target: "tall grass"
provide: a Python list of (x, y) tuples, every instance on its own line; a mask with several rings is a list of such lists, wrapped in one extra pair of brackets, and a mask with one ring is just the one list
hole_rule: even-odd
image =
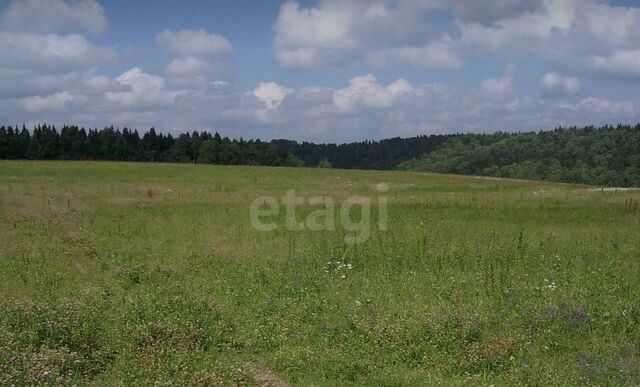
[[(626, 192), (602, 194), (582, 186), (409, 173), (125, 163), (1, 162), (0, 167), (0, 305), (0, 384), (216, 384), (261, 384), (265, 374), (298, 385), (385, 385), (552, 384), (637, 385), (640, 381), (640, 270), (637, 215)], [(249, 223), (249, 203), (258, 196), (281, 196), (292, 187), (302, 196), (327, 195), (338, 202), (351, 195), (374, 195), (372, 186), (389, 183), (389, 229), (385, 232), (374, 229), (368, 242), (351, 246), (344, 241), (347, 230), (294, 232), (282, 227), (267, 233), (254, 230)], [(314, 209), (307, 204), (299, 210), (300, 218)]]

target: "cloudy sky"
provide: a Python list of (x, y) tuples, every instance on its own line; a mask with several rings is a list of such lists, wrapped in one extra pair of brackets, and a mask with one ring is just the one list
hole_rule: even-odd
[(280, 138), (334, 142), (462, 131), (478, 131), (546, 129), (561, 125), (640, 122), (640, 4), (634, 1), (578, 0), (439, 0), (197, 1), (157, 0), (150, 2), (115, 0), (0, 0), (0, 124), (71, 123), (92, 127), (127, 126), (145, 130), (152, 126), (172, 134), (185, 130), (217, 130), (226, 136), (263, 139)]

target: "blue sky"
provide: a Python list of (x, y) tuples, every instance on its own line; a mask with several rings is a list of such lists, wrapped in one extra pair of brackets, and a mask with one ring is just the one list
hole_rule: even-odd
[(51, 122), (59, 125), (69, 123), (99, 127), (109, 125), (159, 129), (173, 134), (184, 130), (217, 130), (230, 136), (326, 141), (345, 141), (460, 131), (477, 131), (549, 129), (558, 126), (640, 122), (640, 7), (635, 1), (580, 0), (425, 0), (187, 1), (157, 0), (153, 2), (90, 0), (16, 0), (0, 2), (0, 117), (2, 124)]

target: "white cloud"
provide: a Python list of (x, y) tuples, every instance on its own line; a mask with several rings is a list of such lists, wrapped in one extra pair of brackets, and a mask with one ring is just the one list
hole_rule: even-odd
[(310, 68), (315, 66), (319, 63), (320, 51), (315, 48), (296, 48), (298, 49), (282, 50), (276, 51), (276, 57), (280, 65), (287, 67), (303, 67)]
[(39, 74), (30, 69), (8, 68), (0, 68), (0, 98), (20, 98), (37, 95), (45, 95), (57, 92), (66, 89), (71, 88), (80, 82), (81, 74), (77, 72), (73, 72), (66, 74)]
[(611, 6), (602, 2), (591, 2), (584, 7), (580, 8), (580, 23), (576, 27), (589, 34), (592, 39), (599, 43), (603, 44), (607, 47), (622, 48), (626, 48), (637, 45), (640, 37), (640, 31), (638, 27), (638, 22), (640, 22), (640, 9), (632, 7), (627, 7)]
[(447, 36), (442, 34), (433, 35), (423, 18), (425, 11), (440, 7), (440, 0), (428, 1), (394, 1), (372, 2), (357, 0), (352, 1), (324, 0), (314, 7), (303, 8), (295, 0), (282, 4), (278, 18), (273, 27), (274, 33), (274, 50), (278, 62), (284, 67), (316, 67), (342, 65), (360, 61), (369, 61), (374, 64), (383, 65), (401, 62), (423, 67), (456, 67), (460, 64), (455, 54), (446, 44)]
[(113, 49), (92, 44), (83, 34), (69, 32), (83, 32), (98, 33), (104, 31), (108, 24), (103, 8), (94, 0), (14, 0), (0, 13), (0, 94), (0, 98), (9, 98), (21, 101), (18, 105), (32, 112), (49, 111), (62, 111), (65, 107), (80, 103), (82, 94), (88, 94), (105, 91), (96, 89), (98, 78), (90, 81), (97, 66), (113, 62), (117, 56)]
[(574, 95), (580, 92), (580, 81), (574, 77), (567, 77), (551, 72), (553, 73), (548, 73), (541, 78), (540, 83), (544, 96), (559, 96)]
[(513, 85), (512, 78), (509, 76), (498, 78), (490, 78), (483, 81), (481, 85), (481, 90), (483, 94), (489, 98), (494, 98), (498, 99), (510, 96), (513, 94)]
[(335, 91), (332, 98), (333, 104), (341, 111), (351, 111), (359, 107), (372, 108), (387, 108), (391, 107), (395, 99), (407, 94), (413, 90), (412, 85), (404, 79), (400, 79), (385, 87), (379, 84), (376, 79), (371, 73), (367, 75), (355, 77), (349, 81), (349, 86)]
[(344, 87), (333, 88), (317, 86), (290, 88), (271, 82), (263, 82), (249, 92), (238, 91), (226, 82), (210, 82), (197, 88), (168, 90), (166, 78), (145, 72), (138, 68), (132, 68), (114, 79), (99, 75), (79, 78), (84, 87), (14, 100), (0, 99), (0, 117), (15, 122), (45, 121), (55, 123), (72, 122), (87, 126), (119, 125), (145, 129), (152, 126), (169, 131), (201, 129), (220, 130), (226, 135), (268, 139), (274, 137), (318, 141), (338, 141), (460, 131), (523, 130), (550, 128), (560, 125), (581, 125), (636, 121), (640, 119), (640, 110), (636, 102), (587, 96), (578, 99), (550, 99), (517, 96), (510, 86), (511, 69), (506, 74), (472, 88), (455, 87), (437, 83), (413, 84), (401, 78), (383, 85), (371, 74), (354, 77)]
[(189, 56), (191, 57), (184, 57), (173, 59), (167, 66), (166, 72), (170, 75), (175, 76), (181, 77), (190, 76), (195, 76), (204, 74), (208, 73), (211, 69), (211, 65), (206, 61), (195, 57)]
[(562, 68), (566, 71), (578, 72), (586, 76), (640, 80), (640, 72), (637, 68), (640, 45), (640, 9), (636, 7), (611, 6), (607, 1), (593, 0), (543, 0), (542, 6), (530, 11), (512, 15), (488, 24), (461, 21), (457, 22), (461, 37), (453, 44), (474, 55), (497, 55), (507, 56), (512, 60), (533, 58)]
[(452, 2), (454, 13), (456, 17), (465, 22), (473, 23), (473, 22), (490, 25), (495, 22), (506, 18), (539, 11), (543, 8), (543, 0), (495, 0), (489, 1), (467, 0), (457, 0)]
[(562, 105), (575, 111), (589, 112), (590, 115), (599, 114), (606, 115), (615, 119), (615, 117), (632, 117), (637, 113), (633, 103), (629, 101), (622, 101), (616, 102), (607, 100), (607, 99), (595, 97), (586, 97), (572, 105)]
[[(320, 141), (337, 141), (471, 130), (523, 130), (550, 128), (556, 126), (640, 121), (640, 104), (623, 98), (603, 95), (588, 95), (572, 75), (602, 83), (611, 79), (640, 80), (640, 15), (637, 7), (616, 7), (603, 0), (498, 0), (490, 2), (463, 0), (346, 0), (322, 0), (309, 6), (285, 2), (274, 25), (273, 51), (280, 66), (307, 67), (309, 80), (314, 78), (313, 67), (341, 66), (359, 74), (346, 84), (290, 88), (268, 81), (247, 90), (236, 90), (224, 70), (231, 44), (221, 36), (202, 30), (164, 31), (155, 38), (158, 45), (172, 55), (164, 69), (154, 74), (134, 66), (115, 78), (101, 74), (99, 65), (116, 57), (114, 50), (92, 44), (84, 35), (74, 34), (59, 22), (33, 27), (0, 26), (0, 122), (74, 122), (85, 126), (124, 125), (145, 129), (151, 126), (168, 130), (216, 129), (232, 136), (269, 138), (282, 137)], [(512, 66), (502, 75), (483, 80), (477, 75), (485, 71), (472, 69), (478, 59), (482, 63), (527, 61), (535, 71), (557, 71), (539, 79), (542, 97), (520, 96), (514, 85), (531, 85), (520, 78), (529, 74), (525, 71), (514, 73)], [(405, 66), (469, 70), (473, 87), (452, 86), (469, 82), (433, 83), (413, 83), (401, 78)], [(64, 17), (69, 29), (99, 32), (107, 25), (93, 29), (71, 17)], [(380, 82), (370, 73), (385, 65), (385, 77), (395, 74), (396, 81)], [(42, 0), (47, 3), (75, 7), (96, 2)], [(424, 71), (424, 78), (432, 78), (431, 72)], [(445, 10), (433, 17), (432, 10)], [(34, 0), (24, 0), (32, 8)], [(452, 14), (456, 20), (442, 17)], [(48, 34), (33, 31), (56, 31)], [(434, 71), (433, 79), (442, 76)]]
[(514, 94), (513, 77), (515, 66), (514, 64), (508, 64), (506, 68), (505, 75), (499, 78), (490, 78), (485, 80), (481, 83), (480, 90), (482, 95), (490, 99), (503, 99), (511, 96)]
[(625, 79), (640, 80), (640, 49), (635, 50), (625, 50), (617, 51), (610, 55), (606, 56), (593, 56), (591, 62), (594, 69), (599, 72), (612, 77), (617, 78)]
[[(386, 0), (375, 2), (360, 0), (320, 0), (315, 4), (303, 6), (293, 0), (282, 5), (277, 19), (273, 26), (274, 34), (273, 46), (276, 59), (281, 66), (306, 68), (368, 65), (389, 66), (406, 64), (417, 67), (462, 68), (465, 61), (498, 55), (512, 61), (536, 59), (567, 71), (589, 76), (595, 75), (640, 80), (636, 57), (640, 46), (640, 7), (612, 6), (607, 0), (497, 0), (493, 1), (461, 0), (411, 0), (404, 1)], [(447, 22), (430, 17), (437, 10), (451, 11), (455, 19)]]
[(169, 53), (177, 56), (168, 63), (165, 70), (167, 85), (167, 89), (178, 90), (193, 90), (206, 89), (210, 83), (211, 78), (228, 77), (228, 67), (224, 54), (232, 50), (231, 44), (222, 36), (210, 33), (204, 30), (186, 30), (176, 31), (166, 30), (156, 36), (156, 43)]
[(320, 8), (301, 9), (299, 3), (290, 1), (282, 5), (279, 16), (274, 26), (275, 36), (275, 46), (282, 49), (295, 49), (308, 47), (315, 48), (341, 49), (356, 48), (359, 43), (358, 38), (351, 35), (351, 24), (354, 20), (351, 3), (345, 2), (324, 2)]
[(389, 64), (406, 63), (418, 67), (431, 67), (454, 68), (459, 68), (462, 63), (458, 55), (447, 40), (442, 42), (433, 42), (421, 47), (408, 46), (389, 48), (373, 52), (369, 56), (369, 63), (383, 66)]
[(120, 85), (129, 87), (131, 89), (127, 91), (106, 92), (106, 99), (122, 106), (127, 109), (157, 109), (169, 106), (173, 103), (180, 92), (166, 90), (164, 79), (159, 76), (146, 73), (139, 68), (135, 67), (123, 73), (115, 79)]
[(0, 68), (27, 69), (37, 69), (45, 73), (52, 73), (83, 68), (115, 59), (116, 55), (112, 49), (91, 45), (84, 36), (75, 34), (61, 36), (53, 34), (42, 35), (27, 33), (20, 33), (0, 32)]
[(262, 102), (267, 110), (276, 109), (288, 95), (292, 93), (293, 89), (286, 88), (275, 83), (271, 82), (261, 82), (258, 87), (253, 90), (253, 94), (258, 100)]
[[(577, 6), (580, 0), (546, 0), (542, 9), (538, 12), (527, 12), (513, 15), (504, 19), (496, 20), (491, 26), (478, 23), (466, 23), (459, 20), (458, 25), (461, 35), (461, 43), (468, 45), (481, 45), (496, 49), (500, 49), (515, 42), (533, 39), (550, 39), (553, 34), (557, 34), (556, 39), (569, 32), (574, 22), (577, 10)], [(523, 46), (523, 50), (530, 50), (531, 46)]]
[(231, 51), (232, 47), (229, 41), (220, 35), (210, 33), (203, 29), (197, 30), (191, 30), (187, 29), (178, 31), (166, 30), (157, 35), (156, 39), (156, 43), (171, 54), (182, 56), (200, 56), (219, 55), (227, 53)]
[(83, 95), (76, 96), (66, 91), (64, 91), (44, 96), (34, 96), (25, 98), (20, 101), (25, 110), (31, 113), (63, 112), (68, 108), (71, 103), (81, 104), (86, 102), (86, 97)]
[(70, 1), (60, 0), (14, 0), (0, 17), (0, 29), (9, 31), (48, 32), (62, 31), (66, 32), (82, 30), (92, 33), (99, 33), (104, 31), (108, 25), (104, 10), (96, 0), (74, 0)]
[(83, 83), (81, 87), (82, 91), (88, 94), (100, 94), (105, 93), (111, 91), (124, 91), (129, 90), (129, 87), (123, 85), (115, 80), (103, 75), (98, 75), (96, 76), (92, 76)]

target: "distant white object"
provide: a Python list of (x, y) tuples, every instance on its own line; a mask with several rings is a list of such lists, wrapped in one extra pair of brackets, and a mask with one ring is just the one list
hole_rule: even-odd
[(594, 192), (603, 191), (607, 192), (614, 191), (640, 191), (640, 187), (602, 187), (600, 188), (589, 188), (588, 191)]

